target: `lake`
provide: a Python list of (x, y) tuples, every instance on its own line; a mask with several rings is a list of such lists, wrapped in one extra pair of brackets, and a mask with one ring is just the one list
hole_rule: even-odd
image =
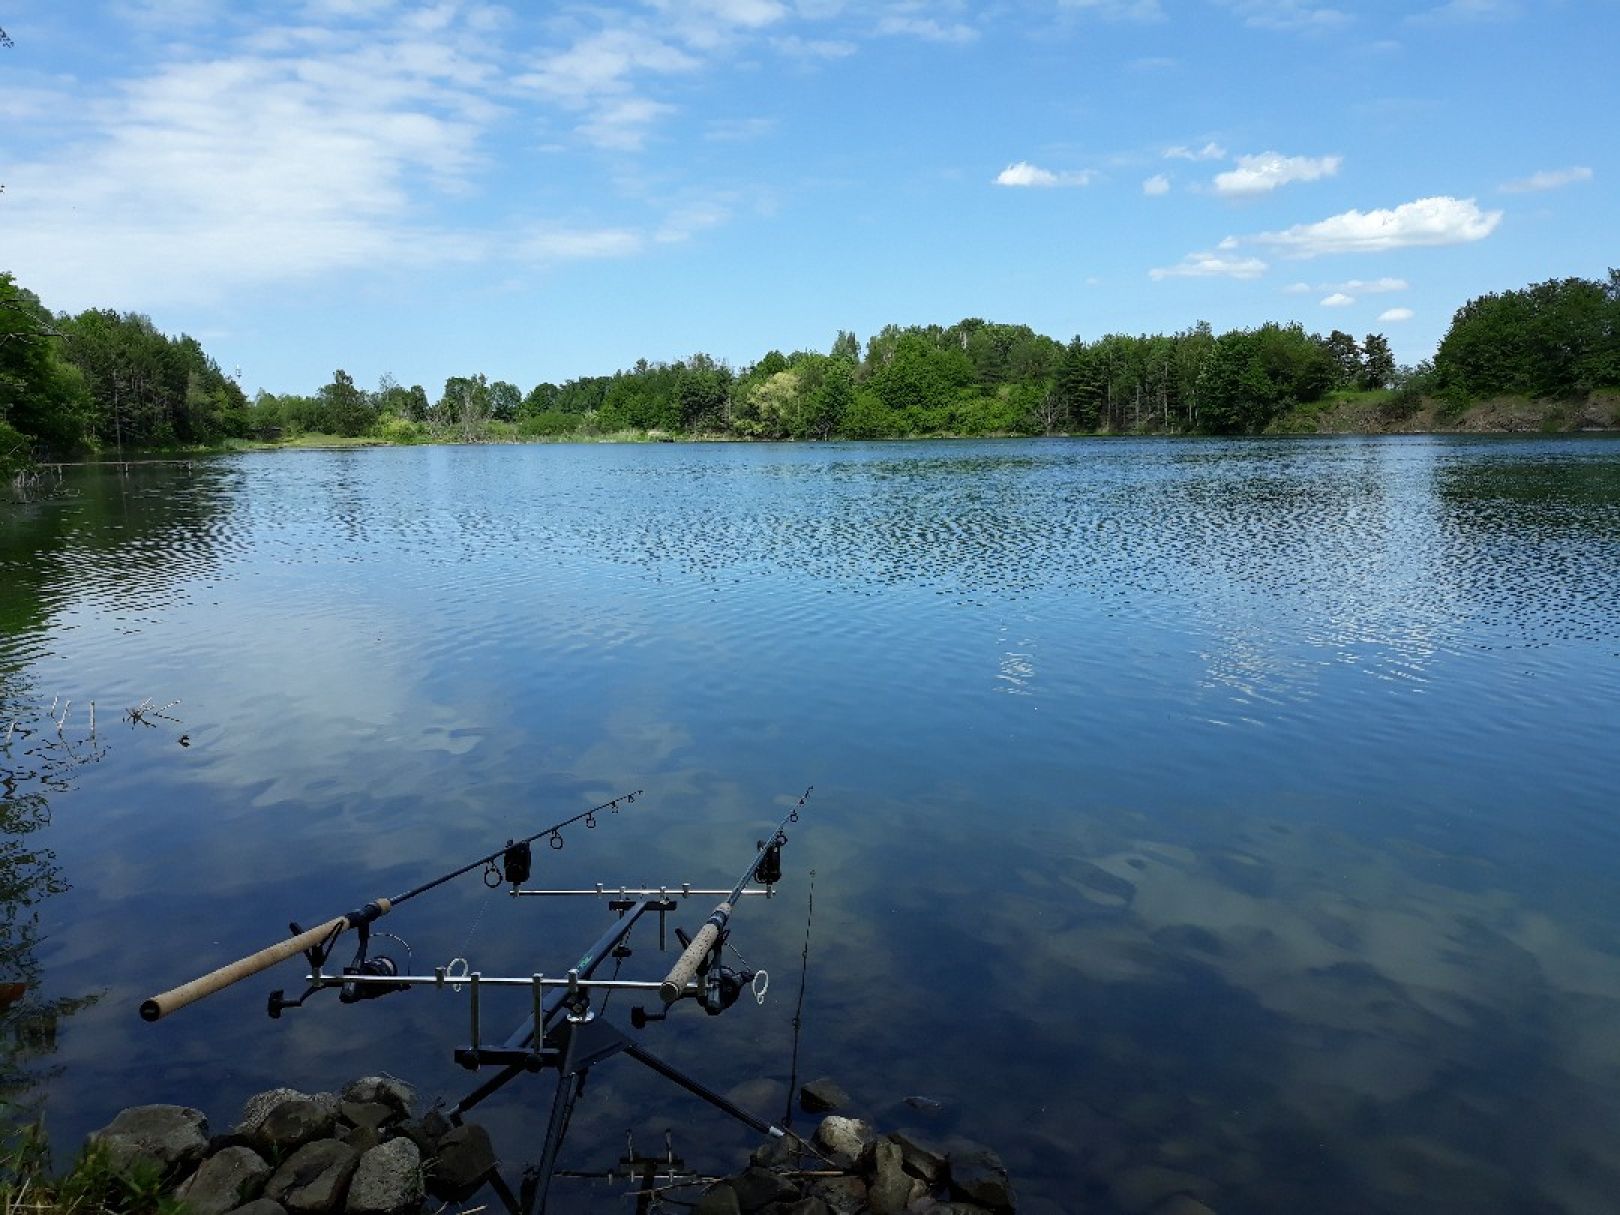
[[(66, 1005), (19, 1038), (54, 1137), (65, 1146), (137, 1100), (200, 1104), (223, 1129), (249, 1093), (281, 1084), (319, 1090), (382, 1069), (452, 1101), (477, 1082), (449, 1059), (467, 1035), (466, 998), (423, 990), (345, 1008), (329, 996), (269, 1021), (267, 990), (300, 986), (290, 963), (151, 1026), (135, 1016), (139, 1000), (314, 921), (414, 883), (628, 789), (646, 797), (535, 855), (537, 885), (731, 884), (770, 825), (812, 784), (777, 899), (740, 908), (733, 943), (773, 975), (768, 998), (710, 1020), (689, 1005), (645, 1032), (649, 1048), (775, 1120), (786, 1099), (811, 870), (814, 899), (798, 1076), (833, 1075), (880, 1124), (971, 1136), (1000, 1150), (1030, 1211), (1134, 1212), (1187, 1188), (1219, 1212), (1608, 1212), (1620, 1184), (1620, 443), (1608, 438), (1390, 438), (1278, 440), (1059, 440), (893, 444), (444, 447), (248, 455), (175, 465), (69, 470), (61, 498), (0, 511), (0, 738), (10, 721), (5, 961)], [(560, 972), (610, 920), (596, 900), (507, 900), (470, 875), (388, 916), (379, 946), (422, 972), (461, 956), (486, 973)], [(567, 1143), (566, 1168), (611, 1167), (627, 1133), (707, 1169), (732, 1168), (751, 1137), (668, 1084), (620, 1059), (596, 1069)], [(517, 1082), (481, 1111), (508, 1163), (537, 1159), (551, 1081)], [(657, 978), (671, 959), (639, 928), (625, 973)], [(622, 1197), (577, 1183), (578, 1209), (625, 1210)], [(502, 1034), (524, 1005), (485, 999)], [(914, 1094), (943, 1104), (932, 1116), (902, 1104)], [(674, 918), (695, 930), (712, 899)]]

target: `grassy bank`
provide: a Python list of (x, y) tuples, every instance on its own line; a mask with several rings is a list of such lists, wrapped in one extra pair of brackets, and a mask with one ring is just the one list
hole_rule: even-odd
[(1319, 401), (1295, 407), (1268, 427), (1267, 434), (1293, 434), (1501, 433), (1505, 434), (1564, 433), (1620, 430), (1620, 388), (1594, 391), (1581, 397), (1560, 399), (1536, 399), (1520, 396), (1502, 396), (1461, 403), (1438, 397), (1412, 395), (1390, 390), (1331, 393)]

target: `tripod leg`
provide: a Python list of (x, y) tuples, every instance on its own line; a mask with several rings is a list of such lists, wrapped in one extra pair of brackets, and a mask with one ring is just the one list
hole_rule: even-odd
[(709, 1103), (760, 1134), (781, 1138), (784, 1131), (757, 1118), (724, 1097), (654, 1056), (635, 1043), (627, 1043), (623, 1048), (624, 1052), (671, 1081)]
[(577, 1072), (560, 1072), (546, 1135), (536, 1188), (537, 1215), (545, 1215), (550, 1185), (555, 1169), (563, 1138), (586, 1074), (584, 1070)]

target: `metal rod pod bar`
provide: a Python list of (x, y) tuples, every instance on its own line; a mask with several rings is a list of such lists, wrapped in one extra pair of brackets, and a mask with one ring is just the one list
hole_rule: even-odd
[[(547, 890), (520, 888), (510, 892), (515, 896), (546, 897), (568, 896), (626, 898), (684, 898), (694, 896), (712, 897), (729, 896), (732, 892), (722, 889), (695, 889), (688, 886), (651, 888), (643, 887), (626, 887), (612, 888), (599, 885), (593, 889), (567, 889)], [(774, 897), (773, 889), (765, 887), (742, 890), (740, 895)]]
[[(305, 977), (309, 984), (325, 988), (350, 984), (392, 986), (467, 986), (476, 991), (481, 988), (506, 987), (643, 991), (659, 991), (660, 981), (567, 979), (532, 976), (489, 976), (474, 972), (458, 979), (437, 974), (394, 976), (310, 974)], [(694, 983), (692, 994), (698, 989)]]

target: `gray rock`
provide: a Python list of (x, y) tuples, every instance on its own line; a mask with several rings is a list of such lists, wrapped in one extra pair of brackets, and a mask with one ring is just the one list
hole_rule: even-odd
[(421, 1156), (414, 1143), (406, 1138), (396, 1138), (363, 1153), (350, 1184), (345, 1209), (352, 1215), (403, 1215), (420, 1207), (424, 1195)]
[(190, 1169), (202, 1160), (209, 1142), (206, 1118), (201, 1111), (188, 1107), (160, 1104), (126, 1108), (105, 1127), (90, 1134), (88, 1143), (101, 1147), (115, 1170), (122, 1172), (141, 1162), (149, 1162), (171, 1176)]
[(289, 1098), (299, 1098), (308, 1096), (298, 1090), (284, 1087), (265, 1091), (249, 1097), (244, 1104), (241, 1116), (234, 1130), (234, 1134), (248, 1140), (273, 1108)]
[(257, 1198), (272, 1172), (270, 1167), (253, 1149), (234, 1145), (210, 1156), (190, 1179), (176, 1191), (176, 1196), (183, 1201), (190, 1215), (221, 1215)]
[(267, 1112), (249, 1137), (250, 1143), (264, 1155), (284, 1158), (308, 1143), (332, 1137), (337, 1129), (337, 1109), (335, 1101), (322, 1095), (299, 1095), (283, 1099)]
[(260, 1198), (232, 1210), (226, 1215), (286, 1215), (286, 1211), (280, 1204), (266, 1198)]
[(853, 1168), (866, 1148), (876, 1139), (876, 1133), (871, 1125), (862, 1120), (833, 1115), (827, 1115), (818, 1127), (814, 1135), (814, 1141), (839, 1168)]
[(816, 1180), (810, 1187), (810, 1196), (821, 1199), (833, 1215), (857, 1215), (866, 1209), (867, 1188), (864, 1182), (856, 1177), (837, 1177)]
[(734, 1191), (740, 1210), (748, 1215), (772, 1204), (797, 1201), (801, 1196), (799, 1189), (779, 1175), (766, 1169), (751, 1167), (741, 1174), (729, 1179), (727, 1183)]
[(910, 1199), (912, 1179), (903, 1168), (901, 1148), (887, 1140), (877, 1142), (873, 1149), (872, 1178), (869, 1186), (868, 1203), (873, 1215), (902, 1215)]
[(1112, 1178), (1110, 1189), (1116, 1205), (1128, 1215), (1140, 1215), (1178, 1194), (1184, 1194), (1200, 1199), (1212, 1196), (1217, 1187), (1206, 1178), (1157, 1165), (1145, 1164), (1125, 1169)]
[(339, 1102), (339, 1116), (352, 1126), (377, 1130), (390, 1123), (399, 1120), (402, 1116), (401, 1112), (391, 1104), (380, 1102), (357, 1102), (346, 1100)]
[(945, 1172), (946, 1154), (925, 1138), (906, 1131), (897, 1131), (889, 1134), (887, 1138), (901, 1150), (903, 1166), (906, 1171), (930, 1184), (938, 1183)]
[(944, 1112), (944, 1107), (941, 1102), (924, 1096), (913, 1096), (904, 1097), (904, 1104), (916, 1111), (925, 1115), (936, 1116)]
[(486, 1129), (471, 1123), (450, 1129), (439, 1141), (436, 1154), (428, 1168), (428, 1190), (436, 1197), (448, 1201), (460, 1201), (475, 1192), (498, 1163)]
[(803, 1150), (796, 1147), (796, 1141), (785, 1136), (780, 1137), (772, 1136), (750, 1153), (750, 1164), (767, 1168), (786, 1165), (794, 1161), (795, 1155)]
[(291, 1215), (323, 1215), (340, 1207), (345, 1198), (350, 1181), (358, 1165), (360, 1155), (350, 1147), (335, 1139), (321, 1139), (306, 1144), (299, 1148), (275, 1170), (265, 1188), (264, 1196), (283, 1205)]
[(811, 1196), (802, 1198), (792, 1203), (777, 1203), (766, 1209), (761, 1215), (830, 1215), (829, 1209), (824, 1201), (819, 1198)]
[(850, 1098), (847, 1092), (829, 1077), (823, 1077), (811, 1081), (801, 1086), (799, 1097), (800, 1109), (810, 1113), (819, 1113), (833, 1111), (847, 1107), (850, 1103)]
[(439, 1141), (451, 1131), (452, 1125), (438, 1110), (431, 1110), (420, 1119), (407, 1120), (397, 1127), (397, 1133), (411, 1139), (415, 1143), (425, 1159), (433, 1157), (436, 1153)]
[[(339, 1139), (362, 1155), (383, 1142), (382, 1135), (378, 1130), (367, 1127), (347, 1127), (338, 1135)], [(404, 1137), (407, 1142), (415, 1143), (408, 1137)], [(420, 1158), (420, 1148), (416, 1149)]]
[(989, 1148), (975, 1144), (963, 1143), (950, 1151), (947, 1157), (950, 1190), (953, 1197), (997, 1211), (1010, 1211), (1015, 1208), (1016, 1200), (1007, 1172), (999, 1156)]
[(356, 1080), (347, 1087), (342, 1095), (344, 1100), (360, 1104), (379, 1103), (391, 1106), (402, 1116), (408, 1115), (415, 1100), (414, 1090), (402, 1081), (390, 1076), (369, 1076)]
[(721, 1182), (707, 1189), (699, 1199), (694, 1209), (694, 1215), (740, 1215), (741, 1210), (735, 1190), (726, 1182)]

